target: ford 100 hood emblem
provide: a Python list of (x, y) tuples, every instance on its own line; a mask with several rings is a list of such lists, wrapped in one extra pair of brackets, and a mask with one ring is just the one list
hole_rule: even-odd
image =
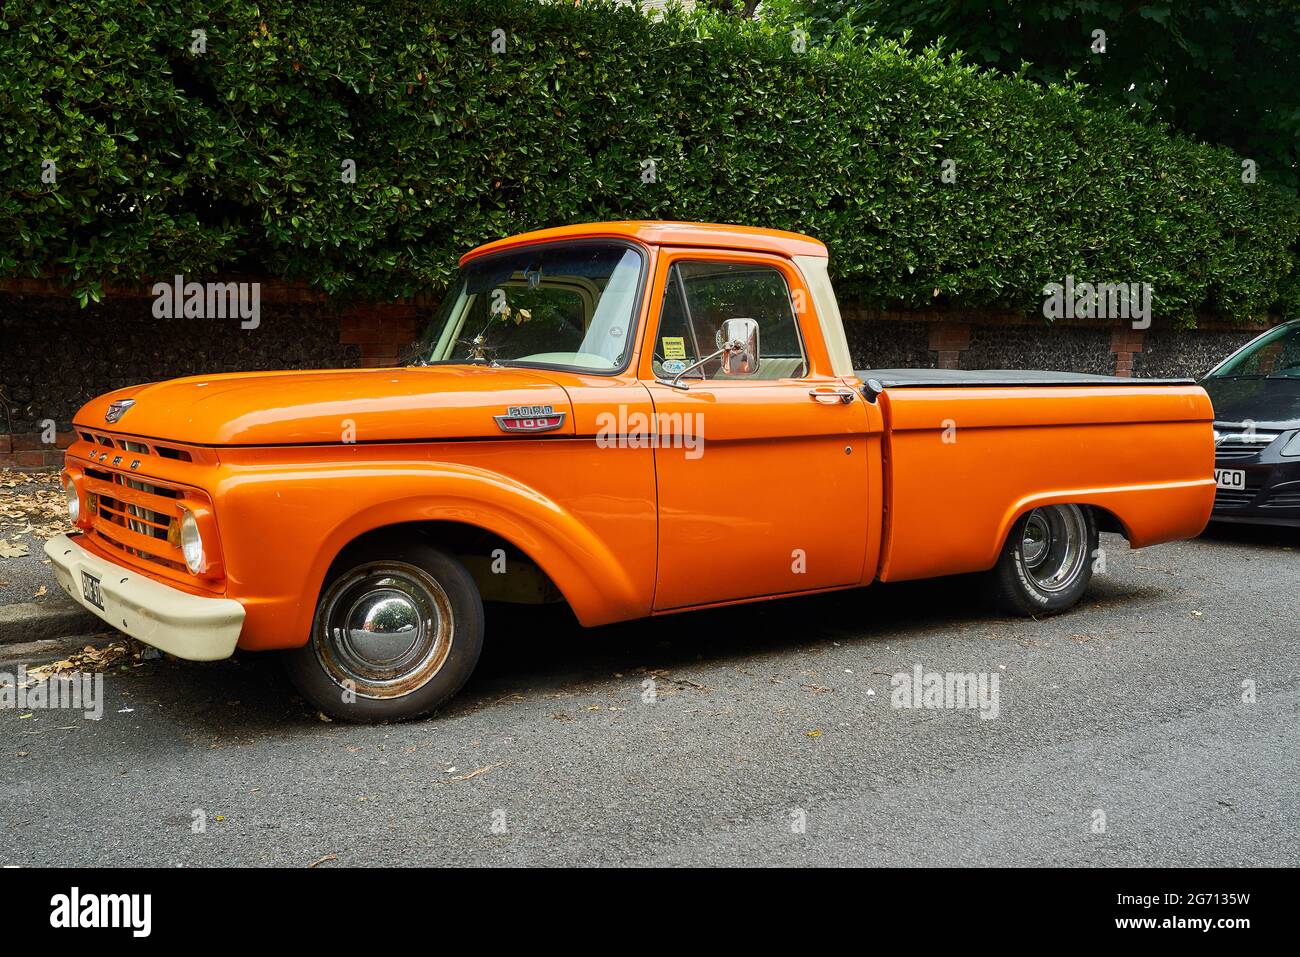
[(539, 406), (514, 406), (508, 407), (506, 414), (493, 416), (501, 431), (515, 433), (533, 433), (550, 431), (561, 428), (566, 412), (555, 412), (552, 405), (541, 405)]
[(131, 399), (124, 399), (112, 402), (105, 413), (105, 421), (110, 424), (118, 422), (129, 408), (135, 404), (135, 400)]

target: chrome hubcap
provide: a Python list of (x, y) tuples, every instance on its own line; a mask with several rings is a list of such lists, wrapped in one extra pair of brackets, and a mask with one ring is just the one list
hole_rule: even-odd
[(360, 566), (332, 583), (321, 603), (314, 630), (314, 645), (319, 662), (335, 683), (360, 697), (391, 698), (410, 693), (428, 682), (444, 665), (453, 639), (454, 625), (450, 601), (440, 584), (422, 568), (402, 562), (382, 562)]
[(339, 630), (338, 641), (358, 660), (378, 666), (387, 666), (401, 658), (412, 649), (418, 636), (421, 623), (420, 612), (413, 600), (398, 590), (390, 588), (381, 588), (363, 594), (342, 617), (347, 624)]
[(1038, 508), (1030, 513), (1025, 523), (1020, 550), (1022, 563), (1028, 575), (1037, 587), (1046, 592), (1057, 592), (1069, 587), (1076, 579), (1087, 559), (1087, 524), (1081, 508), (1075, 505), (1060, 505)]

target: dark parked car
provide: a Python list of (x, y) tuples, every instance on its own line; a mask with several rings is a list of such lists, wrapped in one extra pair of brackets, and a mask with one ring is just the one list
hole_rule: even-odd
[(1246, 344), (1203, 377), (1202, 384), (1212, 398), (1215, 412), (1215, 479), (1218, 487), (1212, 521), (1300, 526), (1300, 319), (1279, 325)]

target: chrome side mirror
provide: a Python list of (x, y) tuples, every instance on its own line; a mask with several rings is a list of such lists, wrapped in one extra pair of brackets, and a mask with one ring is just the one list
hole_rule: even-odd
[(753, 318), (733, 318), (725, 320), (716, 337), (716, 342), (722, 357), (722, 371), (729, 376), (743, 376), (756, 374), (760, 368), (759, 347), (759, 326)]
[(721, 356), (722, 372), (729, 376), (742, 376), (756, 374), (759, 368), (759, 330), (757, 322), (751, 318), (733, 318), (724, 321), (715, 338), (718, 349), (712, 354), (700, 359), (678, 372), (672, 380), (656, 378), (660, 384), (683, 390), (689, 388), (679, 381), (688, 373)]

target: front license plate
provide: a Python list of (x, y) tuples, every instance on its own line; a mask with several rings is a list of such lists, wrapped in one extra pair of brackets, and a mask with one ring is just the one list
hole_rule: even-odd
[(1246, 475), (1245, 470), (1235, 469), (1215, 469), (1216, 486), (1221, 489), (1238, 490), (1244, 490)]
[(82, 571), (82, 584), (83, 596), (92, 604), (101, 610), (104, 610), (102, 595), (100, 585), (100, 580), (87, 572)]

